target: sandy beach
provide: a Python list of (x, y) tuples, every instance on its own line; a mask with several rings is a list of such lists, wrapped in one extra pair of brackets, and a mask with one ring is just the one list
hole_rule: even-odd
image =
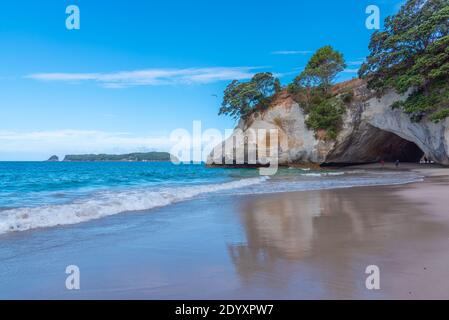
[[(187, 201), (147, 212), (126, 213), (75, 225), (8, 234), (0, 236), (0, 298), (127, 299), (403, 299), (449, 299), (449, 282), (445, 280), (449, 269), (449, 178), (447, 169), (424, 169), (421, 173), (427, 175), (423, 182), (404, 185), (365, 187), (259, 195), (223, 196)], [(68, 291), (65, 287), (65, 267), (72, 264), (79, 266), (81, 273), (81, 290)], [(380, 290), (367, 290), (365, 268), (369, 265), (377, 265), (380, 269)]]

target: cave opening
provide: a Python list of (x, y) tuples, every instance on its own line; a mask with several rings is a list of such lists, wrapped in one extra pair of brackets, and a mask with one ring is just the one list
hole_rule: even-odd
[(329, 161), (322, 166), (330, 166), (334, 165), (341, 166), (356, 164), (361, 164), (374, 163), (382, 161), (389, 162), (393, 162), (397, 161), (409, 163), (419, 163), (425, 156), (425, 152), (413, 142), (399, 136), (394, 133), (377, 128), (369, 125), (369, 128), (365, 127), (362, 135), (355, 135), (355, 137), (346, 143), (343, 149), (346, 149), (346, 155), (339, 161)]
[(392, 162), (398, 160), (401, 162), (417, 163), (424, 157), (424, 153), (414, 142), (406, 140), (395, 134), (390, 132), (379, 130), (380, 134), (379, 141), (373, 145), (374, 151), (378, 153), (377, 161), (383, 160), (387, 162)]

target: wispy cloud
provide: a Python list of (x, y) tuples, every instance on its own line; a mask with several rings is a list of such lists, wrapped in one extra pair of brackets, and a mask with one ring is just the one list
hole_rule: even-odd
[(312, 53), (312, 51), (305, 50), (299, 51), (301, 50), (281, 50), (279, 51), (275, 51), (271, 52), (271, 54), (276, 55), (306, 55)]
[(343, 73), (357, 74), (359, 69), (357, 68), (358, 69), (348, 68), (344, 70), (343, 69)]
[(343, 72), (343, 73), (350, 74), (357, 74), (361, 65), (365, 62), (365, 59), (363, 58), (360, 58), (346, 62), (346, 64), (348, 67)]
[(63, 155), (69, 153), (87, 153), (132, 152), (138, 150), (148, 150), (153, 149), (164, 150), (168, 150), (171, 144), (168, 136), (162, 135), (157, 135), (139, 136), (124, 132), (109, 132), (90, 130), (58, 130), (54, 131), (38, 131), (26, 132), (0, 131), (0, 152), (13, 154), (16, 153), (38, 153), (45, 152)]
[(104, 87), (109, 88), (120, 88), (136, 86), (149, 86), (166, 85), (189, 84), (204, 84), (222, 81), (239, 80), (251, 78), (259, 67), (212, 67), (210, 68), (195, 68), (173, 69), (150, 69), (104, 73), (38, 73), (25, 76), (25, 78), (43, 81), (54, 81), (71, 83), (90, 82), (98, 83)]
[(362, 59), (358, 59), (360, 60), (355, 60), (347, 62), (346, 64), (349, 66), (359, 66), (361, 65), (366, 61)]
[[(81, 154), (90, 153), (97, 154), (101, 153), (110, 154), (119, 154), (135, 152), (162, 151), (171, 152), (175, 153), (180, 150), (188, 151), (192, 152), (195, 143), (199, 143), (202, 149), (203, 161), (206, 161), (213, 147), (218, 144), (226, 138), (226, 134), (222, 137), (215, 134), (208, 139), (198, 140), (185, 129), (179, 128), (169, 132), (161, 132), (145, 135), (139, 135), (127, 132), (111, 132), (95, 130), (77, 130), (69, 129), (49, 131), (31, 131), (27, 132), (7, 131), (0, 131), (0, 160), (44, 160), (53, 155), (57, 155), (62, 157), (68, 154)], [(176, 147), (175, 151), (172, 147)]]

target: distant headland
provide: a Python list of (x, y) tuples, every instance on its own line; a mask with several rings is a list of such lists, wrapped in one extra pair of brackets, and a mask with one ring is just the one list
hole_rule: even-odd
[[(172, 159), (176, 160), (176, 158), (169, 153), (165, 152), (148, 152), (146, 153), (140, 153), (118, 154), (119, 155), (111, 154), (90, 154), (70, 155), (66, 155), (62, 161), (67, 162), (158, 162), (171, 161)], [(59, 161), (59, 158), (56, 156), (52, 156), (46, 161)]]

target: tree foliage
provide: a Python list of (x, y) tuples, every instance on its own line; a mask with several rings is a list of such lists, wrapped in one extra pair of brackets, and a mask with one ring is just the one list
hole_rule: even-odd
[(400, 9), (399, 13), (385, 20), (385, 30), (376, 32), (372, 35), (369, 47), (370, 55), (359, 71), (359, 76), (368, 80), (368, 87), (375, 90), (380, 94), (391, 87), (400, 93), (412, 92), (406, 101), (394, 103), (393, 107), (399, 107), (411, 114), (413, 119), (417, 121), (426, 116), (435, 121), (441, 120), (449, 114), (446, 110), (449, 106), (449, 0), (410, 0)]
[(324, 46), (316, 51), (307, 64), (303, 72), (295, 78), (294, 83), (296, 86), (305, 88), (318, 87), (326, 90), (331, 86), (337, 75), (339, 73), (346, 67), (344, 59), (342, 54), (334, 49), (330, 46)]
[(343, 55), (330, 46), (326, 46), (321, 48), (312, 56), (303, 72), (300, 73), (288, 87), (287, 89), (301, 105), (308, 116), (306, 122), (308, 127), (316, 132), (320, 130), (325, 130), (326, 134), (325, 138), (330, 140), (335, 139), (341, 126), (342, 118), (345, 110), (342, 96), (334, 96), (330, 90), (336, 77), (346, 66)]
[(236, 119), (248, 117), (252, 112), (264, 110), (268, 108), (275, 94), (281, 90), (281, 86), (279, 80), (272, 75), (272, 73), (257, 73), (249, 82), (240, 82), (235, 80), (230, 83), (225, 90), (222, 105), (219, 111), (219, 115), (228, 115)]
[(306, 125), (310, 128), (316, 131), (321, 130), (326, 130), (326, 138), (332, 140), (336, 138), (341, 125), (342, 120), (342, 116), (345, 111), (345, 107), (342, 101), (339, 97), (332, 97), (330, 98), (322, 99), (321, 102), (316, 105), (314, 105), (309, 114), (306, 121)]

